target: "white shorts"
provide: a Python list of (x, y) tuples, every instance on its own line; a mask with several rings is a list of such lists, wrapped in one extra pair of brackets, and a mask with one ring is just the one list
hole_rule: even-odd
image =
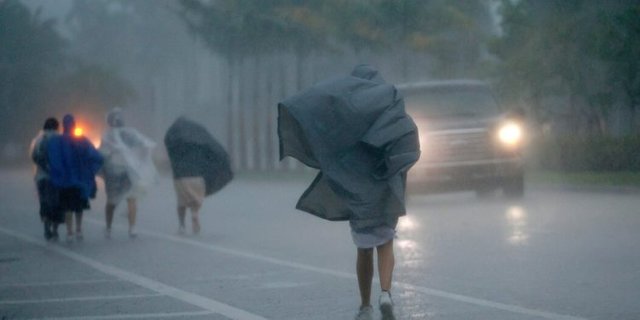
[(373, 248), (384, 244), (395, 238), (396, 232), (393, 228), (386, 226), (377, 227), (356, 232), (352, 228), (351, 233), (354, 243), (358, 248), (363, 249)]

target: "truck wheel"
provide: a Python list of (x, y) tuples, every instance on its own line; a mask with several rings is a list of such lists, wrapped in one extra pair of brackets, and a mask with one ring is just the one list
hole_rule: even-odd
[(523, 175), (517, 175), (519, 176), (509, 178), (504, 182), (503, 187), (503, 192), (505, 196), (512, 198), (522, 198), (524, 195), (524, 180)]

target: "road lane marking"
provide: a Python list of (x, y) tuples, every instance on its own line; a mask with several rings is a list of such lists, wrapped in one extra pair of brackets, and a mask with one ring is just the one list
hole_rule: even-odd
[(6, 300), (0, 301), (0, 305), (7, 304), (28, 304), (47, 303), (62, 302), (83, 301), (106, 300), (132, 299), (137, 298), (142, 298), (157, 297), (164, 296), (161, 294), (137, 294), (133, 295), (119, 295), (97, 296), (81, 297), (59, 298), (30, 299), (26, 300)]
[[(317, 267), (256, 254), (205, 243), (178, 236), (164, 234), (138, 229), (139, 234), (193, 246), (207, 250), (259, 261), (270, 263), (276, 265), (328, 275), (336, 277), (357, 280), (356, 274)], [(551, 320), (589, 320), (582, 317), (559, 314), (551, 312), (502, 303), (453, 293), (445, 291), (394, 281), (395, 286), (427, 295), (465, 303), (529, 316), (533, 316)], [(89, 220), (95, 224), (99, 224), (98, 220)], [(126, 228), (122, 226), (116, 226), (119, 228)], [(378, 279), (373, 281), (378, 284)]]
[(49, 249), (76, 261), (87, 265), (93, 268), (115, 277), (138, 285), (163, 295), (169, 296), (184, 302), (235, 320), (267, 320), (266, 318), (253, 314), (249, 312), (223, 303), (218, 301), (173, 287), (162, 283), (110, 265), (104, 264), (96, 260), (92, 259), (60, 246), (51, 246), (41, 240), (36, 239), (0, 226), (0, 232), (4, 233), (34, 245)]
[[(159, 318), (187, 317), (204, 316), (215, 314), (214, 312), (208, 311), (196, 311), (192, 312), (187, 312), (165, 313), (151, 313), (129, 314), (106, 315), (100, 316), (90, 316), (68, 317), (57, 317), (53, 318), (49, 317), (45, 318), (48, 320), (99, 320), (136, 319)], [(43, 319), (41, 318), (33, 318), (30, 320)]]
[(122, 282), (122, 280), (106, 279), (97, 279), (95, 280), (82, 280), (60, 281), (42, 282), (20, 283), (0, 283), (0, 288), (7, 287), (34, 287), (57, 286), (85, 285), (107, 283)]

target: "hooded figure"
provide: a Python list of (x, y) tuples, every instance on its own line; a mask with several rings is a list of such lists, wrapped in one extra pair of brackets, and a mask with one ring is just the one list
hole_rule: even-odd
[(103, 169), (106, 180), (117, 177), (126, 175), (127, 182), (123, 183), (115, 183), (110, 185), (114, 187), (107, 191), (110, 203), (117, 204), (123, 199), (128, 197), (136, 198), (142, 195), (157, 179), (157, 171), (152, 158), (152, 153), (156, 143), (149, 139), (134, 128), (124, 126), (124, 121), (121, 108), (115, 108), (107, 114), (107, 123), (109, 127), (102, 136), (99, 150), (105, 160)]
[(385, 82), (375, 69), (367, 65), (360, 65), (348, 76), (321, 82), (302, 92), (281, 102), (278, 107), (278, 132), (280, 139), (280, 157), (291, 156), (320, 171), (315, 179), (299, 200), (297, 208), (328, 220), (349, 220), (353, 230), (363, 230), (381, 226), (395, 228), (399, 217), (405, 214), (405, 196), (406, 173), (420, 156), (417, 127), (405, 111), (403, 99), (399, 95), (395, 87)]
[(63, 117), (63, 134), (59, 136), (55, 136), (50, 139), (47, 147), (50, 170), (50, 175), (53, 185), (59, 188), (78, 188), (82, 197), (87, 200), (95, 197), (97, 189), (95, 180), (95, 176), (102, 165), (102, 157), (89, 140), (84, 136), (77, 137), (72, 135), (75, 127), (75, 121), (72, 115), (68, 114)]
[(143, 195), (150, 186), (157, 181), (157, 172), (152, 157), (152, 151), (156, 144), (133, 128), (124, 126), (122, 109), (115, 108), (107, 114), (107, 123), (109, 127), (103, 134), (99, 150), (105, 160), (103, 170), (107, 200), (105, 211), (106, 221), (105, 237), (111, 238), (111, 229), (115, 208), (123, 199), (127, 199), (127, 205), (129, 228), (129, 236), (133, 238), (137, 236), (134, 230), (137, 211), (137, 199)]

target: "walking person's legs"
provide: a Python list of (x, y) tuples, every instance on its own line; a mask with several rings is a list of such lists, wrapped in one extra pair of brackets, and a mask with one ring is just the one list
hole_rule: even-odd
[(65, 224), (67, 232), (66, 238), (66, 242), (69, 243), (73, 241), (74, 235), (73, 221), (74, 219), (74, 213), (70, 211), (68, 211), (64, 213), (65, 217)]
[(371, 290), (374, 271), (373, 258), (373, 248), (358, 248), (357, 252), (356, 269), (359, 288), (361, 303), (358, 314), (356, 316), (356, 320), (366, 320), (371, 319), (373, 312), (370, 302)]
[(75, 212), (75, 216), (76, 238), (78, 240), (83, 240), (82, 225), (82, 223), (83, 211), (81, 210)]
[(177, 212), (179, 220), (179, 233), (184, 235), (185, 227), (186, 207), (186, 206), (177, 205)]
[(134, 198), (129, 198), (128, 200), (127, 198), (128, 213), (129, 231), (129, 235), (131, 238), (135, 238), (137, 236), (134, 230), (135, 225), (136, 221), (137, 207), (136, 199)]
[(384, 244), (377, 247), (378, 260), (378, 264), (379, 278), (382, 291), (390, 291), (392, 282), (392, 277), (395, 261), (393, 249), (393, 240), (391, 240)]
[(47, 241), (51, 240), (52, 236), (52, 227), (51, 229), (52, 224), (50, 220), (49, 219), (45, 217), (42, 222), (43, 222), (44, 230), (44, 236)]
[(393, 300), (392, 302), (390, 291), (392, 283), (392, 278), (395, 261), (393, 249), (393, 239), (388, 242), (377, 247), (378, 259), (378, 270), (380, 283), (382, 291), (378, 301), (380, 310), (385, 320), (389, 319), (393, 319)]
[(360, 294), (361, 298), (361, 307), (370, 305), (370, 299), (373, 275), (374, 271), (373, 264), (373, 249), (364, 249), (358, 248), (357, 255), (356, 268), (359, 287)]
[(193, 234), (199, 234), (200, 230), (199, 214), (200, 206), (195, 206), (191, 208), (192, 222), (192, 230)]
[(116, 205), (114, 204), (107, 203), (105, 207), (105, 224), (106, 222), (105, 237), (110, 239), (111, 235), (111, 229)]
[(59, 237), (58, 232), (59, 223), (57, 221), (53, 221), (51, 225), (52, 236), (51, 237), (51, 241), (57, 242)]

